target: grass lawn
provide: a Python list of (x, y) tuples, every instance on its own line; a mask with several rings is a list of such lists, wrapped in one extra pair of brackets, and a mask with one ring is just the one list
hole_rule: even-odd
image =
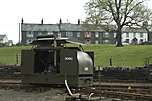
[(22, 49), (27, 49), (31, 47), (27, 46), (14, 46), (12, 47), (0, 47), (0, 64), (17, 64), (17, 56), (18, 58), (18, 63), (20, 63), (20, 62), (21, 54), (20, 56), (21, 52)]
[[(115, 45), (84, 45), (83, 47), (86, 52), (86, 50), (93, 51), (94, 51), (95, 55), (95, 62), (96, 66), (109, 66), (109, 59), (112, 58), (112, 62), (113, 66), (128, 66), (132, 67), (139, 66), (143, 66), (144, 64), (145, 58), (152, 56), (152, 46), (150, 45), (132, 45), (121, 47), (115, 47)], [(16, 59), (16, 55), (20, 53), (22, 49), (28, 49), (32, 47), (26, 46), (15, 46), (13, 47), (8, 47), (0, 48), (0, 64), (15, 64), (17, 63)], [(20, 62), (20, 56), (19, 58), (19, 64)]]
[(132, 45), (121, 47), (115, 47), (115, 45), (89, 45), (87, 46), (88, 45), (84, 46), (85, 50), (93, 50), (95, 53), (95, 62), (96, 66), (100, 65), (101, 66), (109, 66), (109, 59), (112, 58), (112, 64), (115, 66), (130, 66), (128, 67), (143, 66), (144, 64), (145, 58), (148, 58), (146, 57), (152, 56), (152, 46), (148, 45)]

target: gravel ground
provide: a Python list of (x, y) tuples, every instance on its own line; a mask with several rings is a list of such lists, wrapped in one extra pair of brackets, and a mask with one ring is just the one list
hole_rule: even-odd
[[(0, 101), (65, 101), (65, 98), (68, 96), (66, 92), (65, 94), (65, 90), (58, 88), (51, 88), (50, 90), (44, 91), (43, 92), (36, 89), (31, 91), (32, 90), (18, 89), (0, 89)], [(101, 98), (101, 101), (118, 101), (120, 100), (115, 100), (112, 98)], [(132, 101), (130, 100), (123, 100), (126, 101)]]
[(64, 101), (66, 95), (67, 97), (67, 94), (63, 91), (65, 90), (57, 89), (51, 89), (47, 91), (41, 92), (34, 91), (30, 92), (27, 92), (23, 90), (19, 90), (9, 89), (11, 90), (0, 89), (0, 101)]

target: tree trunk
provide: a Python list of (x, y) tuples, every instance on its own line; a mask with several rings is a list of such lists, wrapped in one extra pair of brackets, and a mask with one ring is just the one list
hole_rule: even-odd
[(123, 47), (122, 42), (122, 32), (121, 28), (119, 28), (117, 29), (116, 40), (116, 47)]
[(147, 41), (151, 41), (151, 39), (150, 32), (148, 28), (146, 28), (147, 33), (147, 37), (148, 37)]
[(148, 41), (152, 41), (151, 39), (151, 35), (150, 34), (152, 33), (148, 32)]

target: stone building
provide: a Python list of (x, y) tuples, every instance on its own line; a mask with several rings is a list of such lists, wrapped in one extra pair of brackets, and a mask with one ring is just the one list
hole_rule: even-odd
[[(69, 40), (86, 44), (115, 44), (116, 42), (115, 40), (116, 34), (115, 30), (110, 32), (105, 30), (105, 25), (99, 26), (88, 24), (89, 25), (84, 24), (80, 24), (80, 20), (79, 19), (77, 24), (66, 23), (62, 23), (61, 18), (58, 24), (44, 24), (42, 19), (41, 24), (29, 23), (23, 23), (23, 19), (21, 25), (21, 44), (28, 44), (32, 42), (37, 36), (42, 35), (53, 35), (57, 37), (64, 37), (69, 38)], [(122, 39), (122, 43), (125, 44), (129, 44), (133, 43), (133, 39), (136, 38), (137, 40), (137, 44), (144, 42), (148, 40), (147, 36), (147, 32), (142, 29), (139, 28), (133, 29), (125, 27), (123, 30)], [(113, 25), (113, 29), (115, 29)]]

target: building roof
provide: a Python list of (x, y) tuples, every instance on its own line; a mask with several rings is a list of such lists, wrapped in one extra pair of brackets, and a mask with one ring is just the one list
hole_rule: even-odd
[(22, 24), (21, 28), (23, 32), (24, 31), (59, 31), (59, 29), (57, 25), (55, 24)]
[[(66, 31), (80, 31), (78, 32), (85, 31), (93, 31), (106, 32), (110, 29), (112, 31), (113, 31), (117, 28), (116, 27), (115, 25), (108, 25), (110, 26), (105, 25), (101, 25), (85, 24), (73, 24), (69, 23), (55, 24), (35, 24), (27, 23), (23, 23), (21, 27), (22, 31), (46, 31), (51, 32)], [(136, 28), (138, 27), (134, 28), (125, 27), (121, 30), (124, 32), (145, 32), (147, 31), (141, 28)]]
[(0, 40), (3, 40), (4, 36), (5, 37), (7, 36), (5, 34), (1, 34), (0, 36)]
[(142, 32), (143, 33), (147, 31), (142, 28), (137, 27), (135, 28), (124, 27), (122, 31), (125, 32), (131, 32), (129, 33), (136, 32), (140, 32), (138, 33)]

